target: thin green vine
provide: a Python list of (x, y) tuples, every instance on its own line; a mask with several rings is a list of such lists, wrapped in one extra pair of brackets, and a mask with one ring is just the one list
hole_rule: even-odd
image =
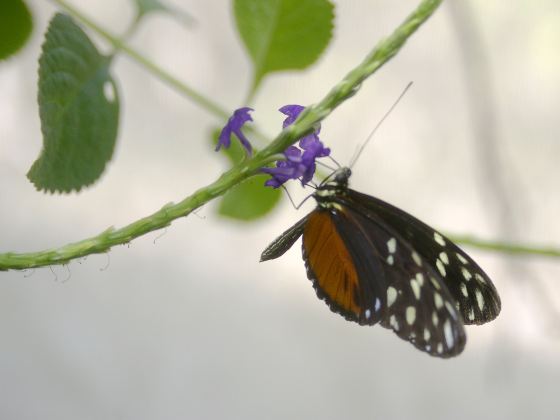
[(450, 234), (447, 236), (455, 242), (485, 250), (494, 251), (498, 251), (502, 253), (514, 255), (527, 255), (551, 257), (560, 257), (560, 249), (549, 246), (532, 246), (524, 244), (517, 244), (508, 242), (500, 241), (483, 240), (470, 235), (462, 235)]

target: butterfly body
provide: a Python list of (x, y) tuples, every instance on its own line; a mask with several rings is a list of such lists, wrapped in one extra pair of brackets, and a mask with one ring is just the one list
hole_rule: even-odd
[(262, 254), (261, 261), (277, 258), (282, 255), (303, 235), (302, 252), (307, 271), (319, 298), (325, 301), (332, 311), (362, 325), (373, 325), (377, 323), (389, 329), (421, 350), (438, 357), (450, 357), (461, 353), (466, 343), (464, 324), (482, 324), (495, 318), (500, 312), (501, 304), (496, 289), (484, 271), (463, 251), (443, 235), (407, 213), (377, 198), (350, 189), (347, 182), (352, 172), (347, 168), (341, 168), (333, 174), (332, 179), (322, 183), (313, 194), (318, 207), (277, 238)]

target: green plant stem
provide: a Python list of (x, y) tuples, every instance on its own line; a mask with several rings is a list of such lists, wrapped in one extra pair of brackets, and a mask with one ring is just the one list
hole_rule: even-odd
[[(424, 0), (414, 12), (388, 37), (380, 42), (360, 64), (346, 75), (319, 103), (306, 109), (294, 124), (283, 130), (269, 146), (230, 169), (217, 180), (209, 185), (200, 189), (177, 204), (168, 204), (158, 211), (119, 229), (110, 228), (96, 236), (55, 249), (29, 253), (8, 253), (0, 254), (0, 270), (23, 269), (58, 264), (65, 264), (73, 259), (96, 253), (105, 253), (113, 246), (125, 244), (138, 237), (152, 231), (168, 226), (173, 220), (185, 216), (249, 177), (257, 173), (261, 167), (277, 159), (277, 154), (312, 130), (314, 126), (331, 113), (334, 109), (359, 90), (361, 83), (395, 55), (409, 37), (430, 17), (440, 4), (442, 0)], [(184, 85), (161, 70), (125, 45), (106, 33), (105, 38), (114, 40), (113, 44), (137, 59), (148, 67), (157, 75), (170, 83), (179, 90), (185, 91)], [(204, 99), (198, 103), (224, 117), (228, 117), (219, 108)], [(75, 15), (77, 12), (71, 8), (62, 0), (54, 0)], [(104, 34), (103, 30), (96, 28), (97, 33)], [(486, 242), (477, 241), (479, 247)], [(535, 253), (535, 248), (516, 247), (530, 249)], [(90, 22), (86, 24), (93, 28), (94, 24)], [(492, 250), (501, 250), (496, 245)], [(511, 249), (512, 245), (503, 248)]]
[(250, 159), (235, 166), (210, 185), (200, 189), (179, 203), (169, 203), (156, 212), (119, 229), (111, 227), (96, 236), (55, 249), (50, 249), (38, 252), (24, 253), (8, 253), (0, 254), (0, 271), (12, 269), (24, 269), (59, 264), (65, 264), (74, 259), (89, 255), (107, 252), (112, 246), (125, 244), (142, 235), (169, 226), (173, 220), (187, 215), (211, 200), (221, 195), (227, 190), (258, 171), (263, 166), (276, 160), (279, 156), (273, 156), (267, 159)]
[(518, 243), (517, 244), (500, 241), (485, 240), (469, 235), (463, 235), (449, 234), (448, 237), (455, 242), (468, 246), (490, 251), (497, 251), (505, 254), (518, 255), (530, 255), (550, 257), (560, 257), (560, 248), (549, 247), (545, 246), (535, 246)]

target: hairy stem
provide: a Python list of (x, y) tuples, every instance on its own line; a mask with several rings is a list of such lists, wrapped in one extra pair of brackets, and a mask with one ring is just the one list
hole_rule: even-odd
[(125, 244), (142, 235), (169, 226), (173, 220), (187, 215), (211, 200), (221, 195), (230, 188), (256, 172), (263, 166), (275, 160), (277, 156), (267, 159), (252, 159), (234, 167), (224, 174), (217, 180), (211, 184), (198, 190), (188, 197), (178, 203), (169, 203), (156, 212), (119, 229), (111, 227), (96, 236), (65, 245), (59, 248), (29, 253), (8, 253), (0, 254), (0, 271), (12, 269), (23, 269), (58, 264), (65, 264), (74, 259), (92, 254), (105, 253), (113, 246)]

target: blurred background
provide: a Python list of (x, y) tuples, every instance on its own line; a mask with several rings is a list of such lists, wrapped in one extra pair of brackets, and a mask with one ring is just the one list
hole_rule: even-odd
[[(144, 236), (105, 255), (94, 255), (63, 267), (0, 273), (0, 418), (5, 419), (276, 419), (339, 418), (420, 419), (557, 419), (560, 370), (560, 259), (509, 256), (467, 248), (493, 279), (502, 297), (503, 312), (495, 322), (467, 329), (468, 343), (463, 355), (447, 361), (429, 357), (381, 327), (361, 327), (331, 313), (316, 296), (306, 275), (298, 244), (281, 259), (259, 264), (262, 248), (312, 208), (312, 202), (297, 212), (286, 199), (269, 217), (253, 223), (234, 222), (217, 216), (215, 202), (164, 230)], [(358, 94), (335, 111), (323, 124), (322, 138), (338, 161), (345, 164), (410, 80), (415, 84), (359, 159), (352, 180), (353, 188), (383, 198), (448, 233), (468, 233), (480, 237), (560, 246), (560, 126), (557, 112), (560, 107), (560, 5), (556, 0), (498, 2), (449, 0), (412, 38), (398, 56), (364, 84)], [(122, 55), (114, 68), (122, 96), (120, 133), (114, 158), (100, 181), (80, 194), (56, 195), (37, 193), (25, 175), (42, 148), (36, 99), (37, 61), (44, 31), (56, 8), (49, 2), (29, 1), (36, 28), (25, 50), (0, 66), (0, 252), (41, 250), (92, 236), (112, 225), (120, 227), (181, 199), (217, 178), (228, 164), (207, 145), (210, 128), (224, 123), (182, 97)], [(249, 60), (237, 35), (229, 1), (167, 1), (193, 15), (198, 23), (190, 30), (164, 15), (149, 16), (130, 42), (172, 73), (231, 110), (242, 105), (251, 79)], [(292, 72), (267, 78), (255, 100), (253, 116), (263, 131), (273, 137), (281, 126), (280, 106), (290, 103), (308, 104), (316, 102), (378, 42), (401, 22), (416, 2), (337, 0), (334, 39), (317, 65), (304, 72)], [(73, 0), (73, 4), (113, 32), (122, 34), (135, 14), (131, 2)], [(297, 199), (308, 194), (294, 182), (290, 190)], [(88, 31), (102, 51), (109, 51), (108, 45)]]

